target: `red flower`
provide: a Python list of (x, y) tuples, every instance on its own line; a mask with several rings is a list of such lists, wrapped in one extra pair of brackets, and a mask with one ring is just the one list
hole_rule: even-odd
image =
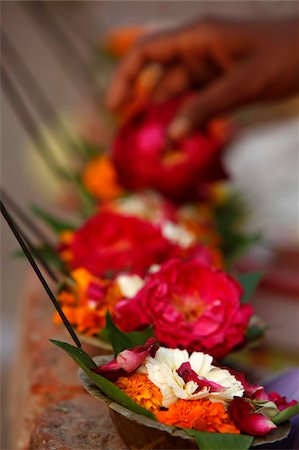
[(124, 376), (135, 371), (143, 362), (145, 358), (149, 355), (154, 356), (156, 352), (157, 348), (156, 342), (154, 338), (149, 338), (143, 346), (137, 346), (134, 348), (129, 350), (129, 349), (124, 350), (117, 355), (117, 357), (112, 360), (108, 363), (100, 366), (93, 370), (94, 372), (99, 374), (104, 377), (112, 381), (117, 380), (120, 376)]
[[(162, 235), (159, 227), (135, 217), (131, 217), (107, 211), (103, 211), (95, 215), (91, 218), (78, 230), (73, 235), (72, 241), (68, 244), (69, 264), (72, 269), (79, 268), (85, 268), (95, 275), (102, 276), (110, 272), (128, 271), (142, 273), (153, 264), (158, 264), (166, 260), (173, 249), (173, 245), (165, 238)], [(66, 250), (65, 245), (63, 250)]]
[(217, 358), (221, 358), (227, 355), (230, 351), (244, 342), (244, 337), (252, 311), (251, 305), (241, 305), (240, 300), (242, 289), (238, 282), (223, 272), (204, 265), (197, 261), (188, 261), (172, 260), (162, 265), (160, 271), (152, 275), (144, 286), (132, 300), (123, 300), (118, 303), (114, 312), (116, 321), (121, 330), (128, 331), (137, 330), (153, 324), (155, 334), (160, 343), (171, 348), (184, 348), (190, 351), (202, 351), (208, 353)]
[(150, 104), (133, 119), (122, 127), (116, 137), (113, 148), (113, 158), (120, 180), (124, 187), (131, 189), (153, 188), (176, 201), (184, 201), (199, 197), (200, 186), (226, 177), (220, 161), (221, 143), (217, 138), (202, 132), (196, 132), (176, 144), (174, 148), (167, 145), (165, 137), (166, 129), (174, 117), (176, 112), (186, 97), (182, 97), (160, 105)]
[(259, 413), (254, 413), (254, 406), (248, 401), (244, 399), (238, 398), (234, 398), (232, 402), (229, 405), (229, 414), (234, 423), (241, 431), (250, 435), (257, 436), (263, 436), (271, 431), (276, 428), (276, 425), (267, 417)]

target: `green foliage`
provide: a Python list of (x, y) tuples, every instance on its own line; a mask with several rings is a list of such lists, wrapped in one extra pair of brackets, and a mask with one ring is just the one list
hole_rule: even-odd
[(107, 337), (112, 346), (114, 354), (114, 356), (116, 356), (121, 352), (124, 350), (133, 348), (133, 345), (128, 336), (119, 329), (114, 323), (109, 312), (110, 311), (107, 311), (106, 316), (106, 327)]
[(81, 349), (79, 349), (67, 343), (55, 340), (51, 340), (52, 343), (62, 349), (79, 365), (89, 378), (106, 396), (130, 410), (136, 413), (150, 418), (155, 420), (155, 416), (149, 411), (143, 408), (136, 403), (114, 384), (105, 378), (98, 374), (92, 371), (96, 366), (96, 365), (89, 355)]
[(205, 432), (188, 429), (183, 429), (187, 434), (194, 437), (200, 450), (245, 450), (249, 449), (252, 443), (254, 438), (252, 436), (241, 434), (236, 434), (216, 433)]
[(246, 233), (242, 231), (242, 225), (248, 214), (246, 203), (239, 193), (232, 193), (225, 202), (217, 206), (214, 210), (215, 222), (217, 231), (221, 237), (221, 249), (223, 253), (227, 268), (230, 268), (233, 263), (254, 244), (256, 244), (261, 238), (260, 233)]
[[(47, 246), (44, 246), (40, 247), (35, 247), (34, 250), (39, 256), (40, 254), (41, 259), (45, 261), (48, 266), (52, 267), (59, 271), (60, 272), (65, 272), (66, 270), (65, 266), (63, 262), (60, 258), (58, 254), (55, 250), (55, 249)], [(22, 250), (18, 250), (13, 253), (13, 256), (20, 258), (26, 257), (25, 256)]]
[(74, 230), (77, 226), (69, 222), (67, 222), (45, 211), (41, 208), (37, 206), (33, 205), (30, 208), (33, 214), (34, 214), (51, 228), (54, 232), (58, 234), (63, 231), (70, 230)]
[(246, 341), (251, 342), (256, 341), (262, 338), (265, 334), (265, 332), (267, 328), (266, 326), (253, 325), (249, 327), (246, 332)]
[(77, 364), (78, 364), (84, 371), (83, 366), (89, 370), (90, 370), (97, 367), (96, 364), (88, 354), (81, 348), (80, 349), (71, 345), (67, 343), (56, 340), (51, 339), (50, 342), (51, 342), (55, 345), (63, 349), (68, 355), (72, 357)]
[(280, 413), (273, 418), (271, 420), (277, 425), (278, 425), (288, 420), (299, 413), (299, 403), (295, 404), (297, 405), (291, 406), (289, 407), (280, 412)]
[(151, 327), (148, 328), (142, 331), (138, 331), (127, 333), (123, 333), (114, 323), (108, 310), (106, 316), (106, 324), (105, 335), (107, 340), (111, 343), (115, 357), (122, 351), (126, 349), (130, 349), (135, 347), (139, 345), (143, 345), (150, 337), (153, 337), (153, 332)]
[(82, 182), (79, 176), (75, 176), (72, 178), (72, 182), (75, 188), (77, 194), (81, 203), (81, 209), (82, 217), (84, 218), (88, 218), (94, 214), (96, 210), (96, 200), (86, 189), (82, 183)]
[(141, 331), (135, 331), (127, 333), (126, 334), (129, 338), (134, 347), (139, 345), (143, 345), (148, 339), (154, 337), (153, 328), (151, 326)]
[(102, 153), (103, 153), (104, 149), (102, 146), (93, 144), (84, 139), (81, 139), (78, 143), (77, 145), (78, 151), (81, 157), (86, 161), (90, 160), (98, 156)]
[(240, 274), (235, 275), (235, 276), (244, 289), (243, 295), (241, 301), (243, 303), (247, 303), (252, 297), (258, 285), (262, 278), (263, 278), (264, 274), (263, 272), (250, 272), (252, 273)]

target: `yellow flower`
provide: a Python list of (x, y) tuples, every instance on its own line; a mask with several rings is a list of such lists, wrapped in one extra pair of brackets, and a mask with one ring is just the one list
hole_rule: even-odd
[(160, 409), (162, 405), (162, 395), (159, 388), (154, 385), (148, 378), (147, 375), (139, 373), (134, 373), (133, 375), (126, 377), (120, 377), (115, 384), (132, 399), (137, 403), (146, 409), (153, 413), (157, 413)]

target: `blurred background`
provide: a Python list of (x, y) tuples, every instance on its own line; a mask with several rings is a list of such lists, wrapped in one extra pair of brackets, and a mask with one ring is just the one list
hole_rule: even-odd
[[(101, 82), (101, 65), (93, 66), (96, 45), (111, 27), (136, 24), (184, 22), (196, 18), (217, 17), (235, 19), (270, 19), (299, 16), (299, 3), (295, 1), (161, 1), (115, 1), (1, 2), (1, 58), (2, 80), (1, 125), (1, 185), (24, 207), (31, 203), (36, 203), (56, 210), (58, 201), (62, 194), (53, 181), (36, 149), (33, 138), (35, 129), (41, 128), (58, 153), (62, 153), (63, 141), (57, 139), (57, 123), (70, 132), (88, 123), (95, 111), (94, 82)], [(298, 222), (299, 216), (298, 187), (299, 122), (297, 98), (276, 105), (247, 109), (239, 115), (240, 131), (238, 137), (229, 147), (226, 158), (236, 183), (245, 193), (253, 206), (248, 228), (262, 229), (271, 245), (257, 250), (255, 261), (268, 261), (274, 248), (277, 255), (267, 285), (255, 301), (261, 315), (273, 326), (268, 335), (268, 341), (282, 352), (294, 354), (298, 351), (299, 300), (298, 295)], [(7, 388), (7, 379), (16, 349), (20, 322), (18, 312), (24, 293), (29, 270), (25, 261), (12, 257), (16, 245), (7, 227), (1, 224), (1, 355), (3, 406)], [(93, 120), (93, 133), (98, 133), (102, 125)], [(24, 104), (26, 112), (31, 111), (33, 120), (24, 117)], [(96, 101), (97, 105), (103, 100), (98, 97)], [(5, 419), (2, 406), (2, 419)]]

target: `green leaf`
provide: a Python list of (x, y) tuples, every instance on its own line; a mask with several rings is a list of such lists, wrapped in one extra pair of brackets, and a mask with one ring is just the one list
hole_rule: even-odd
[(106, 328), (103, 328), (103, 329), (99, 331), (97, 335), (99, 338), (100, 339), (104, 341), (109, 343), (108, 336), (107, 337), (107, 332)]
[(130, 340), (133, 347), (145, 344), (145, 343), (149, 338), (154, 337), (153, 328), (154, 327), (149, 327), (144, 330), (140, 331), (135, 331), (127, 333), (126, 334), (126, 335)]
[(250, 248), (261, 240), (261, 233), (244, 234), (246, 233), (236, 233), (233, 229), (231, 236), (224, 237), (222, 248), (225, 258), (225, 262), (227, 270)]
[(280, 413), (273, 418), (271, 420), (277, 425), (278, 425), (288, 420), (299, 413), (299, 403), (295, 404), (297, 405), (291, 406), (289, 407), (280, 412)]
[(214, 210), (215, 226), (221, 238), (221, 244), (220, 246), (224, 256), (226, 268), (229, 269), (236, 260), (253, 245), (260, 241), (261, 237), (260, 233), (246, 233), (242, 229), (247, 217), (249, 216), (250, 212), (246, 201), (241, 194), (237, 192), (232, 192), (225, 202), (217, 206)]
[(249, 327), (246, 332), (246, 340), (249, 341), (254, 341), (259, 339), (263, 337), (267, 328), (266, 326), (261, 326), (253, 325)]
[(63, 349), (68, 355), (72, 357), (79, 366), (83, 368), (82, 366), (83, 366), (89, 370), (97, 367), (95, 363), (92, 359), (83, 349), (75, 347), (70, 344), (61, 341), (55, 340), (50, 339), (50, 343), (51, 342), (55, 345)]
[(190, 436), (194, 437), (200, 450), (245, 450), (249, 449), (252, 443), (254, 438), (252, 436), (241, 434), (236, 434), (216, 433), (205, 432), (188, 429), (182, 429)]
[(129, 337), (118, 328), (114, 323), (112, 319), (109, 311), (107, 311), (106, 316), (106, 327), (107, 337), (112, 346), (114, 354), (114, 356), (116, 356), (122, 351), (126, 349), (130, 349), (134, 347)]
[(33, 204), (30, 208), (32, 212), (50, 227), (54, 232), (58, 234), (63, 231), (68, 230), (72, 230), (76, 229), (76, 225), (73, 224), (69, 222), (67, 222), (50, 214), (39, 207), (34, 205)]
[(154, 415), (149, 411), (145, 409), (136, 403), (114, 384), (100, 375), (95, 373), (91, 369), (96, 368), (96, 365), (89, 355), (81, 349), (79, 349), (67, 343), (55, 340), (51, 340), (52, 343), (62, 349), (70, 356), (74, 359), (74, 360), (82, 369), (86, 374), (93, 382), (106, 396), (130, 410), (136, 413), (150, 418), (156, 420)]
[(104, 146), (96, 145), (93, 144), (84, 139), (81, 139), (78, 143), (77, 147), (82, 157), (86, 160), (90, 160), (98, 156), (104, 152), (105, 151)]
[(96, 200), (86, 189), (82, 183), (81, 179), (78, 177), (74, 177), (73, 176), (72, 181), (82, 205), (82, 214), (84, 218), (88, 218), (94, 214), (96, 209)]
[(263, 276), (263, 272), (253, 272), (245, 274), (240, 274), (236, 275), (236, 277), (239, 282), (242, 286), (244, 290), (243, 297), (242, 295), (241, 301), (242, 303), (246, 303), (250, 300), (253, 295), (256, 288)]
[[(66, 269), (64, 264), (57, 253), (54, 248), (46, 247), (35, 247), (35, 251), (50, 267), (54, 267), (56, 269), (61, 272), (65, 272)], [(22, 250), (18, 250), (13, 253), (14, 258), (15, 257), (20, 258), (26, 257), (25, 256)]]

